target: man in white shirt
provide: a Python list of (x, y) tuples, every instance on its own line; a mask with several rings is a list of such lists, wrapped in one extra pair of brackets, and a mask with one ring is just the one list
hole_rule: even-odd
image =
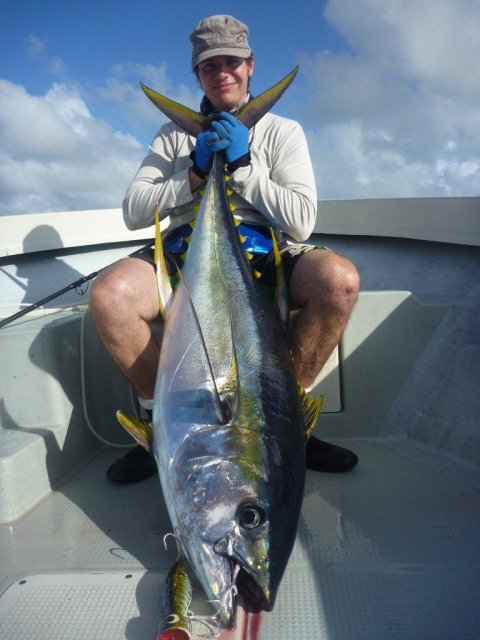
[[(315, 223), (317, 200), (313, 171), (303, 130), (297, 122), (268, 113), (249, 131), (233, 114), (250, 99), (249, 82), (254, 70), (254, 57), (248, 42), (248, 27), (231, 16), (221, 15), (203, 19), (190, 36), (193, 45), (192, 67), (205, 94), (201, 112), (219, 114), (208, 130), (193, 138), (173, 123), (166, 124), (156, 136), (137, 174), (128, 188), (123, 204), (125, 224), (132, 230), (152, 226), (155, 205), (159, 202), (160, 218), (170, 216), (170, 225), (165, 242), (167, 250), (181, 254), (185, 227), (193, 218), (215, 152), (222, 152), (231, 176), (229, 184), (234, 193), (231, 198), (235, 211), (259, 248), (255, 260), (265, 285), (269, 286), (273, 269), (267, 238), (262, 225), (270, 226), (301, 244), (283, 240), (280, 244), (291, 308), (299, 310), (289, 336), (297, 378), (308, 390), (340, 339), (358, 295), (360, 278), (351, 262), (327, 249), (301, 243), (309, 238)], [(112, 357), (138, 394), (140, 403), (146, 410), (151, 409), (160, 350), (160, 346), (151, 329), (152, 323), (159, 321), (158, 299), (151, 252), (147, 250), (143, 255), (119, 261), (97, 277), (91, 290), (90, 306), (99, 334)], [(354, 453), (311, 437), (307, 445), (307, 468), (332, 472), (347, 471), (356, 465), (358, 459)], [(106, 475), (116, 482), (136, 482), (156, 472), (155, 460), (138, 446), (111, 466)]]

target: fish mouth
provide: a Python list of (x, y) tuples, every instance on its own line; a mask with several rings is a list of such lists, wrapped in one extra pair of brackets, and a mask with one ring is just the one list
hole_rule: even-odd
[(231, 628), (235, 625), (236, 617), (237, 593), (240, 596), (243, 607), (246, 611), (253, 613), (257, 613), (261, 611), (272, 611), (274, 605), (275, 597), (271, 590), (265, 577), (260, 574), (254, 575), (240, 564), (230, 559), (230, 563), (232, 579), (232, 585), (235, 589), (230, 589), (229, 598), (223, 600), (223, 606), (221, 609), (220, 617), (222, 625), (226, 628)]
[(238, 592), (242, 599), (245, 608), (252, 613), (257, 613), (261, 611), (272, 611), (275, 599), (275, 594), (273, 594), (270, 587), (264, 577), (259, 575), (254, 575), (242, 566), (237, 564), (240, 568), (238, 574), (236, 583)]

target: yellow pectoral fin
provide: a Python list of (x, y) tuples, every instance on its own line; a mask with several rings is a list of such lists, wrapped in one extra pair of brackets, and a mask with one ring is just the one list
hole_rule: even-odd
[(302, 385), (298, 382), (298, 389), (300, 397), (304, 419), (304, 427), (305, 435), (307, 439), (310, 437), (318, 419), (323, 403), (323, 395), (318, 398), (314, 398), (311, 394), (306, 391)]
[(166, 313), (166, 307), (172, 293), (172, 289), (165, 260), (158, 213), (158, 205), (155, 206), (155, 237), (154, 260), (156, 274), (159, 305), (159, 309), (163, 319), (165, 319)]
[(119, 410), (116, 414), (117, 420), (122, 427), (134, 438), (136, 442), (149, 452), (153, 454), (153, 429), (149, 422), (143, 421), (132, 417)]

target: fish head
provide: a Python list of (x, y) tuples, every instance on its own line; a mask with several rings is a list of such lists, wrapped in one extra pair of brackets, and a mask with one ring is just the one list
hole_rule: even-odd
[(176, 461), (181, 470), (180, 485), (175, 493), (177, 520), (182, 548), (209, 598), (220, 603), (223, 623), (227, 626), (233, 624), (236, 591), (238, 590), (246, 606), (252, 611), (271, 610), (295, 540), (302, 498), (305, 473), (304, 459), (295, 460), (291, 450), (279, 456), (277, 443), (268, 440), (247, 428), (234, 429), (230, 427), (206, 429), (188, 439)]

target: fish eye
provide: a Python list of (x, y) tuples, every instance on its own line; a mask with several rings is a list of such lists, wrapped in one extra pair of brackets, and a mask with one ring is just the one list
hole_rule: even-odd
[(265, 510), (257, 504), (246, 504), (241, 507), (238, 520), (241, 527), (245, 529), (254, 529), (264, 524), (267, 518)]

